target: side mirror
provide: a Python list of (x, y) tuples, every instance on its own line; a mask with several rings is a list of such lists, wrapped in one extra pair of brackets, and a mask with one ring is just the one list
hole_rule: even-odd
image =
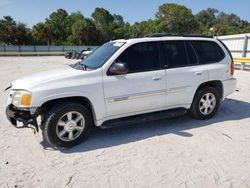
[(117, 62), (113, 64), (110, 68), (108, 72), (108, 75), (120, 75), (127, 74), (129, 72), (128, 67), (126, 63), (118, 62)]

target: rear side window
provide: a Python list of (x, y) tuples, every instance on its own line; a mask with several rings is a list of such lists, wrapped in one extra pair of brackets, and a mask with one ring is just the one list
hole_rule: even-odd
[(217, 43), (210, 41), (191, 41), (191, 43), (194, 49), (195, 50), (199, 60), (199, 64), (202, 64), (213, 63), (221, 61), (225, 56), (225, 55), (223, 51)]
[(158, 42), (146, 42), (142, 43), (139, 43), (131, 46), (127, 49), (120, 55), (116, 61), (119, 62), (123, 62), (127, 64), (129, 69), (129, 73), (133, 73), (140, 72), (155, 70), (160, 69), (159, 51), (158, 46)]
[(186, 41), (186, 46), (188, 57), (188, 65), (194, 65), (198, 64), (198, 59), (195, 51), (194, 50), (194, 49), (190, 42)]
[(186, 49), (184, 41), (168, 41), (164, 42), (164, 52), (165, 58), (169, 67), (177, 67), (186, 66), (188, 65), (188, 61), (187, 56)]

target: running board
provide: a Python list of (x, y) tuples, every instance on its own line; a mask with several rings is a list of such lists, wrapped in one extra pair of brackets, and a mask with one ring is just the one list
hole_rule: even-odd
[(133, 124), (139, 124), (157, 120), (168, 119), (166, 118), (171, 118), (183, 115), (187, 113), (187, 110), (184, 108), (177, 108), (175, 109), (168, 110), (162, 111), (149, 113), (137, 115), (111, 120), (106, 121), (102, 124), (101, 128), (105, 129), (108, 128), (123, 126), (127, 126)]

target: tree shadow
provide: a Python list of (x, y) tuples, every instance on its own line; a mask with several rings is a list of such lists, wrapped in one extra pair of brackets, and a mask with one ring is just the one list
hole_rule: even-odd
[[(242, 101), (231, 99), (226, 99), (222, 104), (216, 116), (211, 119), (205, 120), (196, 120), (191, 118), (187, 115), (180, 116), (180, 117), (162, 120), (140, 124), (134, 124), (129, 126), (106, 129), (94, 128), (90, 136), (86, 141), (79, 145), (69, 149), (64, 149), (60, 151), (67, 154), (69, 153), (82, 152), (111, 147), (129, 143), (138, 141), (146, 139), (152, 137), (164, 135), (169, 134), (173, 134), (184, 137), (190, 137), (194, 136), (186, 131), (194, 128), (207, 126), (215, 123), (219, 123), (227, 121), (241, 120), (250, 117), (250, 103)], [(49, 146), (46, 141), (42, 141), (41, 144), (45, 149), (49, 149)]]

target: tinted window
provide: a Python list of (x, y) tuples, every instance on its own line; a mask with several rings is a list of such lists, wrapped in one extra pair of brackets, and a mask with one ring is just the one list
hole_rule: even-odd
[(129, 73), (132, 73), (145, 71), (156, 70), (160, 68), (159, 52), (158, 47), (158, 43), (156, 42), (147, 42), (143, 43), (135, 44), (124, 51), (116, 61), (118, 62), (122, 62), (127, 63), (129, 69)]
[(226, 45), (219, 39), (217, 39), (224, 47), (230, 56), (231, 60), (233, 60), (233, 57), (230, 51)]
[(185, 45), (184, 41), (168, 41), (164, 42), (164, 47), (167, 63), (169, 67), (175, 67), (186, 66), (188, 64), (187, 59), (187, 57)]
[(191, 41), (191, 43), (195, 50), (199, 60), (199, 64), (203, 64), (216, 62), (220, 61), (224, 58), (225, 54), (224, 53), (217, 43), (210, 41)]
[(189, 44), (191, 43), (187, 41), (186, 43), (186, 47), (188, 55), (188, 63), (189, 65), (193, 65), (198, 64), (198, 59), (196, 54), (191, 44)]

